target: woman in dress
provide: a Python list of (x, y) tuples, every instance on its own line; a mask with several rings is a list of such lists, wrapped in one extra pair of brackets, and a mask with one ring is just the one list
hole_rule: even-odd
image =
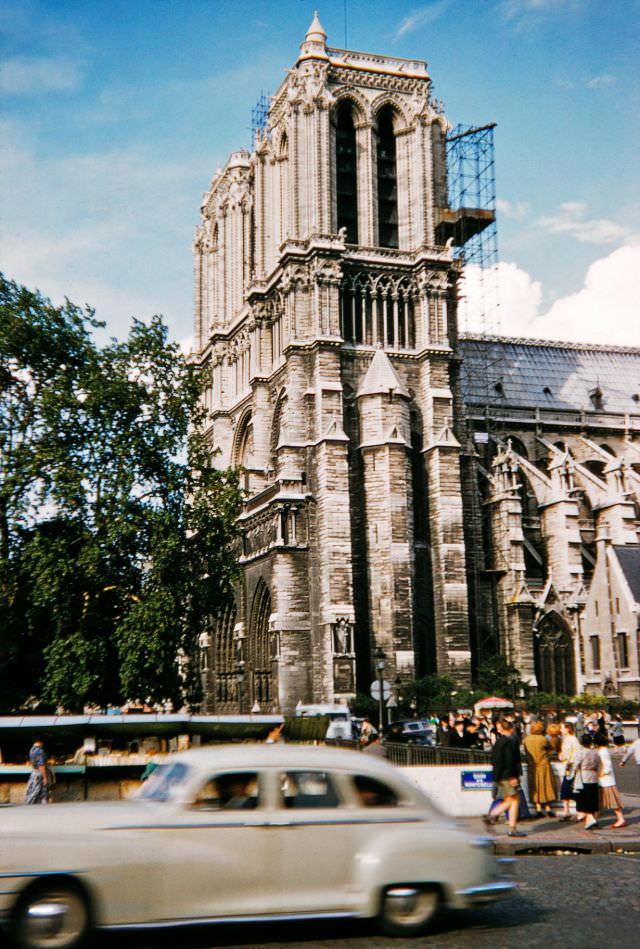
[(627, 826), (623, 813), (623, 803), (617, 788), (611, 757), (607, 746), (609, 741), (606, 736), (598, 732), (595, 737), (595, 744), (600, 760), (600, 767), (598, 778), (600, 805), (600, 810), (613, 809), (617, 819), (612, 828), (619, 828)]
[(596, 816), (599, 810), (599, 799), (598, 776), (600, 768), (600, 759), (598, 753), (594, 748), (592, 735), (588, 731), (583, 734), (581, 742), (582, 748), (577, 757), (573, 791), (576, 804), (576, 820), (585, 820), (585, 829), (592, 829), (598, 826)]
[(570, 803), (573, 799), (573, 783), (576, 769), (577, 759), (581, 749), (580, 744), (575, 736), (573, 724), (563, 721), (560, 726), (562, 741), (558, 759), (565, 764), (565, 769), (560, 792), (560, 798), (563, 804), (563, 814), (560, 820), (565, 821), (570, 820)]
[(554, 816), (551, 805), (556, 799), (556, 791), (554, 778), (551, 766), (551, 747), (547, 738), (544, 734), (544, 724), (540, 721), (535, 721), (531, 727), (531, 733), (524, 739), (523, 744), (527, 757), (528, 769), (529, 796), (534, 805), (539, 816), (546, 814), (549, 818)]

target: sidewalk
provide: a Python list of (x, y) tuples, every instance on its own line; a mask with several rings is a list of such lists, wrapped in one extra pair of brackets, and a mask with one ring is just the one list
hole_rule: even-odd
[[(465, 822), (472, 830), (495, 837), (494, 850), (497, 855), (519, 855), (563, 852), (593, 854), (604, 854), (614, 852), (640, 852), (640, 795), (623, 794), (624, 816), (628, 826), (618, 829), (612, 829), (611, 825), (617, 820), (612, 812), (607, 812), (599, 819), (599, 828), (586, 831), (583, 824), (574, 820), (565, 823), (558, 818), (541, 818), (522, 822), (517, 826), (528, 835), (521, 838), (508, 838), (507, 825), (500, 823), (488, 829), (482, 820), (474, 819)], [(558, 815), (561, 810), (557, 808)]]

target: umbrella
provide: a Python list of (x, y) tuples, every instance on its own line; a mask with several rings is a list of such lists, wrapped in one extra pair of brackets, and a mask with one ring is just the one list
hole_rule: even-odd
[(513, 708), (513, 702), (504, 698), (496, 697), (488, 697), (476, 702), (474, 708), (476, 712), (480, 709), (500, 709)]

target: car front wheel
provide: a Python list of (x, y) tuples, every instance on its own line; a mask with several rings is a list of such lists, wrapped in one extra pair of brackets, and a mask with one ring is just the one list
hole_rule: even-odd
[(417, 884), (403, 884), (388, 887), (383, 893), (377, 922), (380, 930), (388, 936), (412, 936), (422, 934), (428, 927), (439, 907), (440, 897), (437, 887)]
[(81, 888), (70, 880), (41, 880), (31, 886), (18, 901), (12, 916), (11, 934), (16, 944), (22, 949), (78, 949), (85, 944), (90, 928), (90, 911), (87, 899)]

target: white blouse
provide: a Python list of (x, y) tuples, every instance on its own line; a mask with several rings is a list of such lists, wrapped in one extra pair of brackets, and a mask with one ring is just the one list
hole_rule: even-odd
[(600, 758), (601, 768), (598, 780), (599, 786), (604, 788), (617, 786), (611, 758), (609, 751), (606, 747), (601, 747), (596, 750)]

